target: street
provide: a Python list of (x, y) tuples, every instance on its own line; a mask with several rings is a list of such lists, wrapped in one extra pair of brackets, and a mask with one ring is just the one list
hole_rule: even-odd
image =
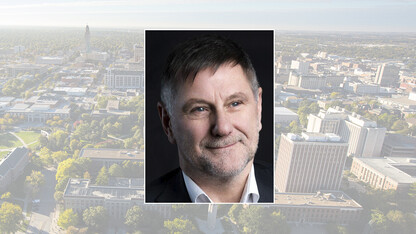
[(45, 177), (45, 183), (40, 189), (39, 193), (32, 198), (41, 200), (37, 205), (32, 206), (32, 213), (29, 225), (26, 233), (56, 233), (50, 231), (56, 205), (53, 195), (54, 195), (56, 182), (55, 177), (56, 171), (54, 171), (45, 169), (41, 171)]

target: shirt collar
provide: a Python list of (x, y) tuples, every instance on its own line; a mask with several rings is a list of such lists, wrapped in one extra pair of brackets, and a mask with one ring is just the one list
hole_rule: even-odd
[[(242, 196), (239, 203), (257, 203), (260, 197), (256, 181), (254, 170), (254, 166), (252, 165), (249, 175), (244, 188)], [(191, 178), (186, 175), (184, 171), (182, 171), (186, 187), (189, 195), (193, 203), (214, 203), (209, 197)]]

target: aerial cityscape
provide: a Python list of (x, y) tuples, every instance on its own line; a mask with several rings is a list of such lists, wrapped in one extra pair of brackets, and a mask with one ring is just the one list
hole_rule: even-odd
[[(416, 233), (416, 52), (415, 1), (370, 0), (356, 1), (287, 0), (233, 1), (137, 1), (87, 0), (83, 1), (63, 0), (58, 2), (46, 1), (17, 0), (0, 2), (0, 233), (213, 233), (354, 234)], [(146, 58), (146, 41), (144, 29), (274, 29), (275, 38), (274, 57), (274, 105), (274, 180), (275, 186), (274, 203), (258, 204), (145, 204), (146, 144), (145, 140)]]
[(95, 30), (88, 26), (74, 29), (1, 29), (0, 54), (0, 114), (0, 170), (1, 214), (0, 229), (1, 233), (174, 233), (272, 233), (274, 229), (282, 233), (337, 233), (414, 233), (416, 228), (416, 60), (413, 34), (405, 35), (378, 33), (359, 34), (275, 31), (275, 204), (246, 206), (227, 204), (222, 205), (144, 204), (144, 39), (142, 30)]

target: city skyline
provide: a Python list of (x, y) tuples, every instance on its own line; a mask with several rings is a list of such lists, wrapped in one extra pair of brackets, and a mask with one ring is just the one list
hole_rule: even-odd
[(282, 0), (275, 1), (265, 0), (258, 1), (255, 5), (249, 1), (217, 1), (214, 5), (212, 1), (200, 0), (191, 2), (183, 0), (175, 1), (158, 0), (150, 2), (144, 1), (69, 1), (65, 0), (60, 2), (44, 1), (38, 2), (23, 0), (16, 1), (0, 1), (0, 26), (48, 26), (71, 27), (88, 24), (98, 28), (110, 27), (123, 28), (258, 28), (266, 28), (282, 30), (337, 31), (397, 32), (416, 32), (414, 24), (416, 17), (413, 13), (416, 9), (416, 0), (393, 1), (389, 0), (376, 1), (372, 0), (359, 1), (355, 0), (351, 1), (339, 0), (332, 1), (324, 0), (298, 0), (294, 1)]

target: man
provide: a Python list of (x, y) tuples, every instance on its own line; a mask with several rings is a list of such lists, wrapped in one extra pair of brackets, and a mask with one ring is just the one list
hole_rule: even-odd
[(217, 36), (210, 35), (196, 38), (185, 42), (175, 48), (168, 58), (162, 79), (161, 92), (161, 101), (157, 106), (163, 129), (171, 143), (177, 145), (180, 169), (175, 170), (152, 182), (146, 189), (146, 202), (224, 202), (231, 203), (240, 202), (244, 203), (273, 202), (273, 169), (265, 164), (253, 163), (259, 139), (259, 133), (262, 127), (261, 121), (262, 103), (262, 90), (259, 86), (255, 71), (247, 54), (233, 41)]

